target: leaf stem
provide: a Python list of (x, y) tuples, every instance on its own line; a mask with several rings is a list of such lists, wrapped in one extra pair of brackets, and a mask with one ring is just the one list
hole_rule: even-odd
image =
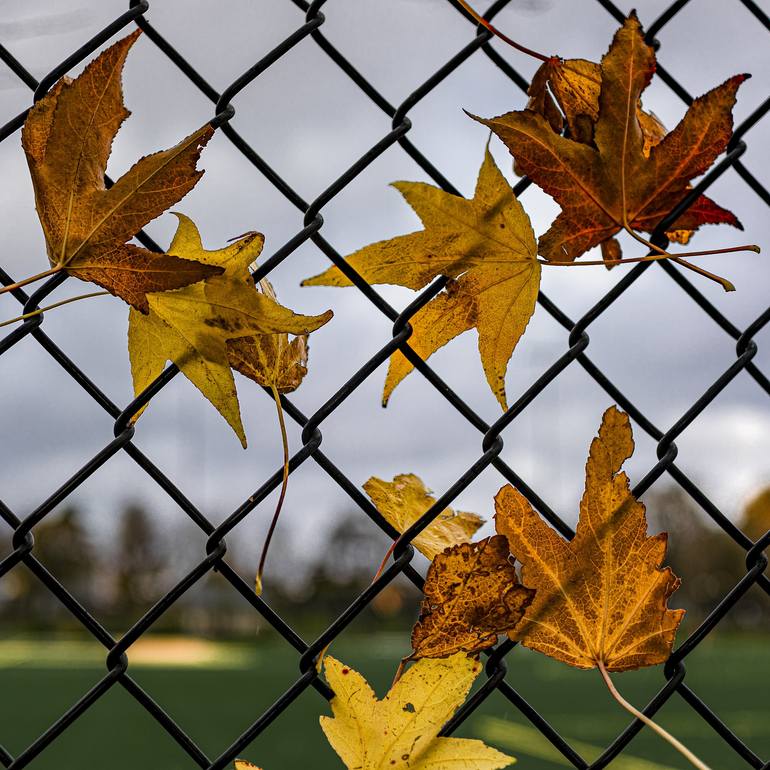
[(549, 57), (537, 52), (522, 45), (513, 40), (497, 29), (489, 22), (481, 16), (464, 0), (457, 0), (458, 4), (479, 24), (512, 47), (521, 52), (544, 62), (550, 61), (553, 57)]
[[(740, 246), (710, 250), (686, 252), (679, 254), (671, 254), (662, 250), (654, 249), (663, 252), (640, 257), (605, 260), (567, 261), (547, 260), (538, 258), (539, 264), (555, 266), (601, 266), (625, 264), (672, 259), (679, 262), (681, 256), (694, 257), (747, 251), (755, 253), (760, 253), (759, 247), (753, 244)], [(684, 264), (695, 270), (695, 266), (685, 263)], [(726, 279), (718, 279), (720, 283)]]
[(54, 303), (6, 321), (0, 322), (0, 328), (4, 327), (9, 325), (41, 314), (55, 308), (88, 298), (106, 295), (110, 293), (106, 291), (101, 291), (80, 295)]
[[(381, 576), (389, 559), (392, 555), (398, 540), (399, 539), (393, 541), (371, 581), (370, 586)], [(321, 671), (322, 663), (323, 659), (327, 653), (331, 645), (330, 641), (323, 649), (319, 655), (316, 662), (316, 667), (319, 672)], [(398, 674), (399, 677), (408, 658), (402, 661)]]
[[(664, 258), (670, 258), (682, 266), (708, 278), (720, 284), (725, 291), (735, 291), (735, 287), (731, 282), (724, 278), (701, 268), (686, 261), (681, 257), (688, 256), (698, 256), (701, 252), (684, 252), (678, 255), (672, 255), (641, 236), (632, 229), (628, 223), (625, 208), (625, 198), (624, 200), (623, 223), (623, 229), (631, 235), (634, 239), (643, 244)], [(745, 247), (747, 250), (758, 251), (758, 247)], [(722, 253), (730, 250), (715, 250), (710, 253)], [(742, 246), (737, 249), (741, 250)]]
[(43, 279), (52, 275), (56, 274), (64, 268), (60, 265), (6, 286), (0, 287), (0, 294), (13, 291), (24, 286)]
[(370, 585), (374, 583), (381, 576), (390, 557), (391, 557), (398, 542), (396, 539), (391, 545), (387, 551), (379, 567), (372, 580)]
[(710, 770), (710, 768), (691, 752), (686, 746), (647, 716), (623, 698), (617, 690), (606, 669), (602, 661), (598, 661), (597, 664), (603, 679), (613, 698), (626, 710), (649, 727), (692, 763), (698, 770)]
[(273, 395), (277, 410), (283, 448), (283, 475), (281, 489), (274, 513), (263, 547), (256, 576), (255, 589), (257, 595), (261, 595), (263, 588), (262, 580), (268, 551), (286, 495), (289, 475), (289, 450), (288, 441), (280, 395), (277, 388), (273, 382), (270, 387)]
[(401, 677), (406, 666), (412, 659), (412, 655), (402, 658), (396, 671), (393, 681), (391, 685), (391, 689), (398, 682)]

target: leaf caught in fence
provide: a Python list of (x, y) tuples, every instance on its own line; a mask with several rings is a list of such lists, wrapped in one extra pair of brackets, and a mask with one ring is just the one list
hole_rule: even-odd
[[(545, 101), (540, 113), (530, 109), (512, 112), (492, 119), (475, 118), (492, 129), (510, 149), (519, 170), (552, 195), (563, 210), (539, 241), (539, 254), (552, 261), (571, 261), (608, 239), (627, 225), (632, 231), (651, 232), (686, 195), (691, 179), (705, 172), (726, 147), (732, 133), (732, 111), (738, 87), (748, 76), (738, 74), (694, 101), (679, 125), (651, 147), (650, 136), (654, 129), (646, 119), (640, 119), (639, 101), (655, 70), (655, 56), (652, 48), (646, 44), (638, 18), (632, 13), (617, 33), (600, 66), (595, 118), (593, 110), (597, 85), (589, 67), (574, 64), (560, 71), (564, 79), (555, 83), (568, 122), (575, 131), (575, 138), (560, 137), (554, 130), (554, 114)], [(671, 230), (693, 230), (704, 224), (725, 223), (740, 227), (738, 218), (703, 195), (671, 225)]]
[(336, 695), (331, 702), (333, 717), (320, 717), (321, 726), (329, 742), (349, 770), (377, 770), (381, 768), (409, 768), (413, 770), (498, 770), (511, 764), (514, 760), (478, 740), (457, 738), (437, 737), (440, 730), (465, 699), (472, 684), (482, 668), (480, 663), (462, 654), (439, 660), (422, 660), (415, 663), (391, 689), (383, 700), (378, 700), (370, 686), (360, 674), (331, 657), (325, 659), (326, 679)]
[[(489, 384), (503, 409), (507, 408), (504, 380), (508, 362), (533, 313), (539, 288), (541, 268), (536, 259), (536, 243), (529, 219), (487, 150), (482, 164), (473, 199), (464, 199), (427, 184), (400, 182), (393, 184), (422, 219), (424, 230), (369, 245), (348, 257), (347, 262), (371, 284), (391, 283), (419, 290), (441, 274), (451, 279), (448, 286), (410, 319), (413, 332), (408, 344), (424, 360), (458, 335), (473, 328), (478, 330), (481, 361)], [(391, 358), (383, 395), (384, 405), (396, 387), (414, 367), (399, 350)], [(302, 283), (306, 286), (348, 286), (352, 283), (336, 266)]]
[[(290, 340), (286, 332), (246, 337), (241, 337), (227, 340), (228, 357), (231, 367), (263, 387), (275, 388), (278, 393), (288, 393), (297, 389), (307, 373), (309, 347), (307, 333), (297, 336)], [(258, 289), (272, 300), (277, 301), (275, 292), (268, 279), (263, 279), (259, 282)]]
[(499, 634), (513, 631), (531, 603), (536, 592), (519, 584), (514, 566), (509, 560), (509, 546), (505, 537), (496, 535), (474, 543), (464, 543), (447, 549), (435, 557), (429, 569), (423, 590), (424, 595), (419, 618), (412, 631), (412, 659), (443, 657), (460, 652), (474, 653), (495, 645)]
[(129, 320), (129, 350), (135, 393), (141, 392), (161, 373), (167, 361), (172, 361), (218, 410), (233, 429), (245, 448), (246, 442), (227, 346), (228, 340), (257, 335), (290, 333), (304, 335), (320, 327), (331, 318), (331, 310), (317, 316), (299, 315), (280, 305), (269, 296), (258, 291), (247, 269), (262, 249), (263, 237), (257, 233), (246, 234), (223, 249), (210, 251), (203, 249), (199, 233), (193, 222), (184, 215), (177, 214), (179, 226), (168, 251), (204, 263), (224, 268), (224, 273), (179, 290), (148, 294), (150, 312), (146, 316), (132, 309)]
[[(394, 528), (403, 533), (429, 509), (436, 501), (419, 477), (413, 474), (399, 474), (390, 483), (375, 477), (371, 478), (362, 486), (380, 513)], [(445, 548), (469, 541), (473, 535), (483, 524), (483, 519), (475, 513), (458, 512), (447, 506), (430, 525), (414, 538), (413, 545), (424, 555), (431, 560)]]
[(139, 230), (185, 196), (203, 174), (195, 168), (201, 150), (214, 132), (208, 124), (171, 148), (139, 159), (110, 189), (105, 189), (104, 176), (112, 142), (122, 122), (130, 114), (123, 104), (121, 74), (128, 51), (139, 35), (139, 30), (113, 45), (91, 62), (77, 79), (62, 78), (30, 111), (22, 131), (22, 142), (32, 177), (38, 214), (44, 231), (50, 265), (85, 281), (93, 281), (145, 314), (148, 310), (147, 293), (179, 288), (223, 272), (220, 267), (149, 250), (127, 243)]
[(676, 630), (685, 611), (668, 609), (667, 601), (680, 583), (669, 567), (661, 568), (666, 548), (666, 532), (648, 538), (645, 507), (631, 495), (628, 476), (619, 469), (634, 450), (629, 416), (612, 407), (605, 412), (598, 436), (593, 440), (586, 466), (586, 483), (575, 537), (568, 543), (539, 517), (524, 497), (510, 485), (503, 487), (496, 497), (496, 530), (507, 537), (513, 554), (522, 562), (522, 581), (537, 591), (523, 621), (510, 636), (524, 645), (579, 668), (592, 668), (601, 663), (609, 671), (623, 671), (664, 662), (670, 654)]

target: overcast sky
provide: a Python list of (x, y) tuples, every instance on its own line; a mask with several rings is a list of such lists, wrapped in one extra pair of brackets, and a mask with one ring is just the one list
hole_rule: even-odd
[[(390, 129), (390, 120), (307, 38), (236, 97), (234, 126), (302, 196), (311, 201)], [(660, 428), (667, 430), (734, 360), (734, 343), (656, 266), (590, 328), (589, 355)], [(112, 438), (112, 421), (29, 336), (0, 359), (0, 496), (19, 516), (25, 516)], [(209, 517), (219, 521), (241, 504), (281, 462), (274, 405), (259, 388), (237, 378), (250, 449), (244, 452), (224, 420), (181, 375), (159, 394), (138, 424), (135, 441)], [(397, 388), (386, 411), (379, 406), (386, 366), (382, 366), (323, 425), (323, 449), (358, 485), (371, 476), (415, 472), (438, 493), (447, 489), (480, 454), (481, 436), (416, 373)], [(323, 32), (392, 103), (398, 104), (474, 36), (474, 28), (442, 0), (328, 0)], [(505, 433), (504, 459), (568, 520), (575, 521), (587, 446), (610, 399), (575, 363), (537, 398)], [(770, 401), (745, 372), (678, 438), (679, 464), (731, 517), (770, 476)], [(736, 112), (738, 123), (766, 98), (770, 61), (767, 33), (738, 2), (692, 0), (660, 34), (659, 60), (695, 96), (739, 71), (756, 74), (740, 91)], [(282, 302), (303, 313), (334, 309), (335, 319), (311, 338), (310, 374), (292, 400), (309, 415), (391, 337), (391, 324), (355, 289), (299, 288), (300, 280), (329, 266), (325, 255), (308, 242), (270, 275)], [(148, 18), (220, 90), (303, 23), (303, 14), (288, 0), (230, 0), (226, 3), (168, 0), (152, 3)], [(410, 112), (412, 140), (465, 195), (471, 194), (487, 135), (462, 109), (487, 117), (525, 106), (525, 96), (479, 51)], [(219, 133), (201, 156), (205, 177), (176, 208), (195, 218), (210, 249), (249, 229), (265, 232), (267, 258), (302, 228), (302, 216)], [(140, 39), (129, 56), (125, 74), (126, 103), (133, 113), (115, 141), (109, 172), (116, 178), (140, 156), (172, 144), (211, 117), (212, 106), (147, 39)], [(742, 329), (767, 307), (770, 243), (768, 209), (733, 171), (712, 186), (709, 195), (738, 214), (747, 231), (707, 227), (693, 242), (704, 249), (753, 242), (766, 248), (763, 256), (733, 254), (701, 261), (705, 267), (730, 277), (738, 291), (727, 296), (717, 285), (695, 278), (701, 291)], [(0, 0), (0, 39), (38, 79), (125, 9), (125, 3), (113, 0)], [(324, 208), (323, 236), (343, 254), (376, 240), (418, 229), (418, 220), (388, 183), (398, 179), (430, 181), (398, 146), (393, 146)], [(127, 307), (113, 298), (101, 298), (49, 313), (43, 328), (119, 406), (131, 401), (132, 389), (126, 347)], [(606, 49), (617, 23), (593, 0), (513, 0), (495, 23), (535, 50), (598, 60)], [(48, 267), (19, 133), (0, 144), (0, 229), (3, 234), (0, 264), (16, 278)], [(89, 513), (95, 532), (107, 532), (117, 506), (128, 500), (144, 500), (166, 522), (183, 516), (128, 457), (119, 453), (74, 495)], [(281, 526), (300, 555), (349, 503), (325, 473), (310, 460), (293, 476)], [(509, 367), (507, 390), (511, 404), (568, 347), (567, 334), (539, 307)], [(430, 360), (442, 377), (490, 423), (501, 412), (482, 374), (473, 331), (454, 341)], [(542, 289), (574, 319), (581, 317), (629, 268), (544, 269)], [(30, 104), (31, 93), (11, 71), (0, 68), (0, 120), (6, 121)], [(459, 507), (489, 516), (501, 476), (489, 469), (458, 500)], [(745, 163), (770, 187), (766, 148), (770, 139), (770, 117), (748, 132)], [(657, 79), (645, 94), (645, 104), (671, 129), (683, 115), (683, 104)], [(559, 209), (533, 186), (521, 197), (538, 235), (545, 231)], [(237, 538), (257, 545), (272, 511), (271, 497), (239, 528)], [(655, 464), (655, 444), (638, 431), (637, 454), (628, 466), (635, 480)], [(495, 41), (498, 51), (528, 78), (538, 63)], [(166, 214), (146, 228), (162, 244), (168, 244), (176, 219)], [(649, 25), (669, 2), (637, 2), (642, 22)], [(382, 286), (383, 295), (400, 309), (414, 298), (409, 290)], [(769, 332), (762, 331), (756, 363), (770, 373)], [(514, 180), (507, 150), (494, 141), (492, 150), (509, 179)], [(0, 298), (0, 319), (17, 315), (19, 303), (6, 295)], [(84, 291), (74, 278), (53, 299)], [(300, 446), (298, 430), (291, 429), (293, 451)]]

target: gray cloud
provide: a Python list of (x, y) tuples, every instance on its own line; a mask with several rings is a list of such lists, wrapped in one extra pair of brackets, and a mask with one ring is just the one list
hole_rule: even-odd
[[(234, 126), (309, 201), (390, 130), (390, 122), (308, 38), (237, 96)], [(734, 359), (734, 343), (655, 266), (590, 328), (589, 356), (665, 431)], [(111, 421), (29, 337), (0, 359), (2, 497), (23, 516), (111, 439)], [(280, 450), (273, 404), (247, 380), (237, 379), (251, 448), (244, 453), (224, 422), (187, 381), (178, 376), (139, 421), (136, 441), (211, 518), (219, 520), (247, 498), (279, 464)], [(381, 366), (323, 425), (323, 450), (358, 484), (371, 476), (413, 471), (441, 493), (481, 454), (481, 436), (416, 373), (399, 386), (387, 411), (378, 406), (385, 368)], [(472, 38), (471, 26), (443, 2), (349, 0), (328, 5), (324, 32), (395, 105)], [(574, 521), (588, 444), (610, 399), (575, 363), (534, 401), (506, 432), (503, 456), (552, 505)], [(311, 414), (390, 338), (390, 324), (354, 289), (299, 289), (300, 280), (325, 268), (329, 261), (313, 244), (305, 244), (271, 275), (283, 302), (309, 314), (332, 307), (337, 317), (311, 340), (311, 373), (292, 401)], [(766, 396), (744, 372), (681, 437), (679, 463), (731, 515), (753, 489), (768, 481), (769, 416)], [(153, 4), (149, 18), (220, 90), (303, 22), (290, 3), (241, 7), (182, 1)], [(464, 194), (471, 193), (486, 138), (486, 132), (462, 114), (461, 107), (489, 116), (524, 105), (525, 97), (478, 52), (411, 111), (413, 140)], [(203, 155), (206, 177), (177, 208), (195, 218), (210, 248), (250, 228), (265, 232), (268, 257), (302, 227), (302, 216), (219, 135)], [(715, 0), (685, 9), (661, 34), (660, 61), (697, 95), (737, 71), (767, 72), (770, 56), (762, 31), (744, 11), (728, 12)], [(211, 116), (212, 107), (146, 38), (135, 47), (126, 68), (126, 99), (133, 112), (115, 143), (110, 172), (118, 176), (139, 156), (171, 143)], [(323, 235), (342, 252), (419, 227), (416, 218), (388, 183), (395, 179), (427, 179), (399, 147), (392, 147), (325, 207)], [(126, 308), (113, 300), (97, 300), (51, 313), (43, 327), (119, 406), (132, 398), (126, 350)], [(124, 8), (124, 3), (90, 1), (67, 13), (41, 0), (34, 4), (4, 4), (8, 47), (39, 77)], [(604, 52), (616, 23), (592, 0), (572, 3), (515, 2), (497, 18), (497, 25), (542, 51), (597, 58)], [(2, 265), (16, 277), (45, 268), (44, 249), (18, 133), (0, 145)], [(732, 295), (696, 278), (700, 290), (740, 328), (751, 322), (766, 306), (768, 270), (763, 256), (730, 255), (701, 261), (705, 267), (731, 276), (739, 291)], [(312, 544), (312, 533), (349, 505), (345, 496), (310, 459), (292, 479), (283, 527), (300, 543)], [(142, 497), (165, 516), (177, 515), (168, 499), (122, 454), (96, 473), (75, 495), (99, 522), (123, 500)], [(567, 333), (540, 308), (510, 365), (507, 387), (512, 403), (568, 348)], [(707, 228), (694, 242), (708, 248), (745, 242), (770, 243), (767, 209), (734, 173), (727, 173), (710, 193), (736, 211), (746, 227), (745, 234), (726, 228)], [(431, 360), (437, 371), (490, 423), (500, 412), (482, 376), (473, 332), (450, 344)], [(628, 269), (546, 268), (542, 289), (574, 319), (581, 317)], [(457, 505), (489, 515), (502, 478), (490, 468), (461, 497)], [(652, 85), (645, 103), (673, 128), (685, 108), (663, 83)], [(538, 234), (547, 228), (557, 209), (547, 196), (531, 187), (522, 198)], [(747, 160), (761, 179), (770, 182), (760, 149), (770, 140), (770, 122), (766, 119), (749, 132)], [(2, 113), (9, 118), (29, 103), (28, 91), (9, 87), (9, 73), (2, 74)], [(736, 112), (743, 119), (763, 100), (765, 84), (756, 78), (743, 88)], [(630, 472), (637, 479), (655, 463), (654, 443), (641, 435)], [(263, 533), (273, 501), (265, 501), (241, 531), (246, 539)], [(164, 215), (147, 229), (162, 243), (169, 242), (175, 219)], [(411, 291), (382, 286), (382, 294), (398, 309), (411, 302)], [(528, 77), (535, 64), (495, 43), (501, 54)], [(19, 304), (6, 295), (0, 298), (2, 318), (17, 314)], [(645, 2), (643, 21), (649, 23), (668, 2)], [(513, 180), (508, 153), (496, 144), (492, 151)], [(73, 279), (59, 293), (79, 291)], [(299, 432), (292, 428), (292, 447), (299, 448)], [(757, 360), (770, 370), (763, 351)]]

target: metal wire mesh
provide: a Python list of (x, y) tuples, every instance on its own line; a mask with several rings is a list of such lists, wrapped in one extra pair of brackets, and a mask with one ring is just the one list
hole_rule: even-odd
[[(131, 418), (179, 373), (170, 365), (147, 390), (124, 408), (112, 402), (44, 331), (44, 315), (29, 318), (0, 340), (0, 356), (30, 335), (114, 421), (114, 438), (23, 520), (0, 501), (0, 518), (12, 531), (12, 552), (0, 562), (0, 578), (22, 562), (106, 651), (107, 674), (16, 757), (0, 746), (0, 764), (7, 768), (24, 768), (116, 684), (133, 697), (181, 747), (196, 765), (213, 770), (225, 767), (310, 687), (327, 699), (333, 695), (314, 669), (317, 656), (401, 572), (419, 587), (423, 579), (410, 563), (414, 553), (409, 541), (490, 465), (518, 488), (556, 529), (568, 538), (575, 533), (501, 457), (503, 431), (564, 370), (577, 363), (657, 444), (658, 461), (633, 489), (638, 496), (667, 473), (746, 554), (746, 573), (694, 632), (674, 652), (664, 667), (665, 683), (643, 711), (651, 717), (676, 693), (734, 750), (735, 767), (770, 768), (768, 760), (755, 754), (685, 682), (687, 656), (700, 644), (753, 585), (770, 594), (765, 550), (770, 542), (770, 532), (752, 543), (677, 465), (677, 439), (740, 372), (745, 371), (769, 397), (770, 380), (753, 361), (758, 351), (753, 338), (770, 320), (770, 306), (744, 329), (737, 328), (675, 267), (665, 262), (656, 263), (735, 344), (736, 358), (668, 431), (661, 430), (589, 359), (587, 329), (651, 268), (652, 262), (636, 265), (577, 322), (541, 292), (538, 302), (568, 333), (568, 350), (544, 371), (494, 424), (488, 424), (409, 348), (410, 318), (446, 285), (445, 278), (437, 279), (400, 314), (353, 270), (322, 234), (322, 209), (386, 150), (396, 143), (445, 191), (458, 192), (410, 140), (409, 112), (446, 77), (479, 51), (519, 88), (525, 91), (529, 83), (490, 46), (490, 34), (469, 19), (469, 42), (398, 106), (392, 105), (323, 34), (325, 0), (290, 0), (305, 16), (305, 22), (219, 94), (147, 20), (148, 0), (131, 0), (128, 9), (38, 82), (6, 48), (0, 46), (0, 59), (33, 91), (35, 100), (43, 97), (58, 78), (89, 57), (115, 34), (137, 24), (164, 55), (215, 105), (213, 121), (247, 161), (304, 214), (304, 227), (259, 267), (254, 280), (265, 276), (309, 240), (346, 274), (375, 309), (393, 322), (393, 338), (311, 415), (305, 416), (284, 396), (284, 410), (302, 429), (302, 448), (291, 457), (291, 472), (312, 459), (372, 522), (397, 541), (390, 567), (309, 645), (228, 565), (226, 536), (282, 482), (280, 468), (218, 527), (212, 524), (135, 444)], [(120, 451), (126, 453), (207, 536), (205, 557), (118, 640), (36, 559), (33, 530), (50, 512)], [(181, 596), (214, 569), (296, 650), (299, 674), (295, 682), (230, 745), (211, 758), (129, 673), (129, 649)], [(400, 349), (427, 381), (481, 436), (481, 452), (467, 470), (402, 537), (381, 516), (359, 489), (322, 451), (322, 424), (392, 352)], [(306, 202), (230, 124), (239, 93), (308, 36), (392, 122), (392, 129), (311, 202)], [(644, 725), (636, 719), (590, 764), (506, 681), (506, 657), (516, 645), (504, 641), (491, 652), (486, 663), (486, 682), (442, 730), (449, 735), (495, 690), (503, 694), (575, 768), (604, 768), (621, 753)], [(770, 207), (770, 193), (740, 160), (746, 149), (743, 137), (770, 109), (769, 98), (737, 127), (724, 157), (660, 225), (652, 240), (665, 246), (664, 230), (727, 170), (738, 174), (759, 198)], [(67, 278), (57, 274), (29, 296), (20, 288), (12, 293), (28, 313)], [(689, 1), (675, 0), (649, 28), (646, 39), (656, 46), (655, 36)], [(693, 99), (666, 68), (658, 65), (657, 75), (688, 105)], [(770, 19), (753, 0), (738, 0), (764, 28), (770, 32)], [(26, 110), (0, 128), (0, 142), (13, 135), (24, 122)], [(610, 0), (596, 1), (620, 23), (625, 16)], [(484, 16), (491, 21), (510, 1), (497, 0)], [(147, 247), (161, 250), (144, 232), (137, 237)], [(6, 286), (16, 280), (0, 267), (0, 278)], [(530, 183), (524, 178), (515, 189), (521, 193)], [(465, 14), (453, 0), (446, 0), (457, 12)]]

